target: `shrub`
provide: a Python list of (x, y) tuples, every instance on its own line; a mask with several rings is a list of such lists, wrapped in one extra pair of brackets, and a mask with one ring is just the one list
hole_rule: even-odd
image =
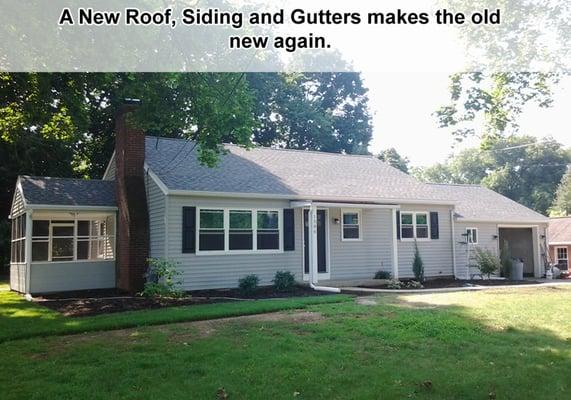
[(387, 287), (389, 289), (401, 289), (402, 287), (402, 282), (398, 280), (392, 279), (388, 282)]
[(415, 240), (415, 249), (412, 269), (415, 276), (415, 279), (421, 283), (424, 282), (424, 268), (422, 259), (417, 244)]
[(488, 250), (476, 247), (475, 252), (477, 266), (480, 271), (482, 275), (487, 275), (489, 280), (491, 275), (501, 268), (500, 260), (492, 253)]
[(259, 283), (259, 277), (255, 274), (251, 274), (239, 279), (239, 289), (242, 294), (246, 295), (250, 295), (254, 293), (255, 293)]
[(512, 262), (511, 252), (507, 241), (504, 241), (500, 254), (501, 272), (503, 276), (509, 278), (511, 275), (512, 266), (513, 260)]
[(272, 282), (273, 282), (275, 290), (280, 291), (289, 291), (294, 287), (295, 283), (295, 275), (288, 271), (277, 271)]
[(180, 297), (184, 295), (183, 290), (179, 287), (182, 285), (182, 281), (177, 279), (181, 274), (181, 272), (177, 270), (177, 265), (175, 262), (164, 259), (149, 258), (147, 271), (145, 274), (146, 282), (140, 295), (147, 297)]
[(374, 276), (374, 279), (390, 279), (391, 277), (391, 273), (387, 271), (377, 271)]
[(406, 286), (407, 289), (422, 289), (424, 286), (419, 281), (411, 280), (412, 281), (408, 281), (405, 286)]

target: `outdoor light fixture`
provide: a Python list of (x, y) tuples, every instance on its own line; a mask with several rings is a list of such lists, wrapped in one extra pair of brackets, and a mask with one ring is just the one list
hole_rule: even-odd
[(340, 220), (339, 218), (335, 218), (333, 219), (334, 223), (335, 224), (340, 224)]
[(541, 239), (545, 239), (546, 237), (547, 236), (543, 234), (541, 235), (540, 236)]
[(497, 240), (499, 236), (497, 235), (493, 235), (493, 237), (492, 235), (493, 239)]

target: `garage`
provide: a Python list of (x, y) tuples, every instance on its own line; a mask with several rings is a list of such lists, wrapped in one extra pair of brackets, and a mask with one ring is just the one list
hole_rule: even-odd
[(499, 239), (500, 251), (503, 251), (507, 247), (510, 253), (513, 258), (522, 259), (524, 264), (524, 276), (533, 277), (535, 272), (533, 230), (531, 227), (527, 228), (503, 228), (499, 227)]

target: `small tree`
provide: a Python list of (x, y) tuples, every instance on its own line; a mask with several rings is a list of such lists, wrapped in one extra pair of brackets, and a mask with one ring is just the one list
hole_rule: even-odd
[(413, 262), (413, 272), (415, 276), (415, 279), (419, 282), (424, 282), (424, 267), (423, 263), (418, 247), (416, 240), (415, 242), (415, 250)]
[(475, 248), (476, 255), (476, 259), (478, 268), (482, 275), (487, 275), (489, 280), (491, 275), (501, 268), (500, 260), (492, 253), (488, 250), (477, 247)]

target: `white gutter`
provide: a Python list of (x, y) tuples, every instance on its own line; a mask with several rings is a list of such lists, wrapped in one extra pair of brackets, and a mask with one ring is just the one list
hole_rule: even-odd
[(27, 206), (27, 209), (36, 210), (52, 210), (75, 211), (117, 211), (119, 207), (111, 206), (84, 206), (62, 205), (36, 204), (31, 204)]

